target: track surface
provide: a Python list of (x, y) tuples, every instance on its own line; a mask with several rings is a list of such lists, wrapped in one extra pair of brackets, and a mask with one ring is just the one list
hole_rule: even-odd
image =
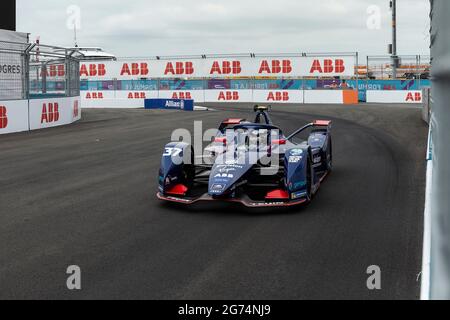
[[(160, 203), (155, 197), (158, 170), (161, 153), (173, 130), (177, 128), (193, 129), (193, 120), (204, 119), (204, 129), (213, 128), (225, 117), (254, 117), (249, 107), (217, 107), (224, 112), (199, 112), (191, 113), (137, 110), (84, 110), (82, 122), (67, 127), (0, 137), (0, 299), (94, 299), (418, 299), (419, 293), (418, 276), (421, 264), (425, 173), (425, 156), (427, 129), (420, 119), (420, 109), (407, 106), (314, 106), (276, 106), (272, 112), (274, 121), (288, 133), (305, 123), (317, 118), (333, 119), (335, 169), (309, 207), (290, 210), (249, 209), (233, 204), (201, 204), (188, 208)], [(78, 264), (82, 269), (82, 292), (69, 292), (66, 288), (66, 267)], [(382, 291), (368, 291), (366, 269), (371, 265), (379, 265), (382, 271)]]

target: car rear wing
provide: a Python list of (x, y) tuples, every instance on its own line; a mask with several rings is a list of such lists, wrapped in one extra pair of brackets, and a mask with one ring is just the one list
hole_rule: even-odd
[(327, 120), (317, 120), (313, 122), (313, 126), (318, 127), (324, 127), (331, 128), (332, 122), (333, 121)]
[(332, 122), (333, 121), (327, 120), (315, 120), (315, 121), (309, 124), (308, 124), (301, 128), (296, 131), (288, 137), (287, 136), (287, 140), (291, 140), (293, 138), (297, 135), (309, 128), (317, 128), (321, 130), (327, 130), (327, 131), (331, 130)]

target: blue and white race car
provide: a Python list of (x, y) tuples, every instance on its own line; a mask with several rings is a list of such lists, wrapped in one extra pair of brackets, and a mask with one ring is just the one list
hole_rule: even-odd
[(242, 119), (227, 119), (220, 126), (213, 142), (204, 150), (204, 154), (199, 156), (194, 155), (193, 146), (183, 142), (173, 142), (168, 144), (163, 155), (159, 175), (159, 191), (156, 196), (161, 200), (186, 204), (191, 204), (201, 201), (216, 201), (237, 202), (249, 207), (272, 207), (291, 206), (309, 203), (325, 178), (331, 172), (333, 162), (331, 132), (331, 121), (318, 120), (308, 124), (286, 137), (279, 128), (273, 125), (269, 115), (269, 107), (255, 106), (256, 118), (252, 123)]

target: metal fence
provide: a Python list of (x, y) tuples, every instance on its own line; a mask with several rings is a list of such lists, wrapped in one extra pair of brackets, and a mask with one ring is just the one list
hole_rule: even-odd
[(421, 80), (430, 78), (430, 56), (418, 55), (411, 56), (399, 56), (395, 61), (396, 67), (396, 71), (393, 67), (392, 56), (368, 56), (367, 61), (365, 66), (358, 66), (358, 73), (365, 78), (374, 80), (377, 79), (415, 79)]
[(22, 99), (26, 98), (26, 93), (23, 89), (27, 87), (26, 79), (26, 51), (29, 46), (28, 44), (0, 41), (0, 100), (5, 100)]
[(0, 41), (0, 100), (12, 100), (25, 99), (42, 96), (58, 96), (67, 97), (78, 96), (80, 91), (79, 70), (79, 63), (78, 59), (72, 56), (74, 52), (67, 49), (51, 46)]

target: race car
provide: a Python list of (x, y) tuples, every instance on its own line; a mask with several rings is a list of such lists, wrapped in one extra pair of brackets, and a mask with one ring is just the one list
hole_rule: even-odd
[(322, 182), (332, 169), (333, 161), (331, 132), (332, 122), (327, 120), (318, 120), (308, 124), (286, 137), (278, 126), (273, 125), (269, 113), (270, 107), (255, 106), (256, 117), (253, 122), (242, 119), (227, 119), (222, 122), (211, 144), (205, 148), (202, 155), (195, 155), (193, 146), (184, 142), (173, 142), (166, 145), (159, 172), (159, 190), (156, 196), (161, 200), (185, 204), (191, 204), (201, 201), (214, 201), (237, 202), (249, 207), (281, 207), (308, 204), (317, 192)]

